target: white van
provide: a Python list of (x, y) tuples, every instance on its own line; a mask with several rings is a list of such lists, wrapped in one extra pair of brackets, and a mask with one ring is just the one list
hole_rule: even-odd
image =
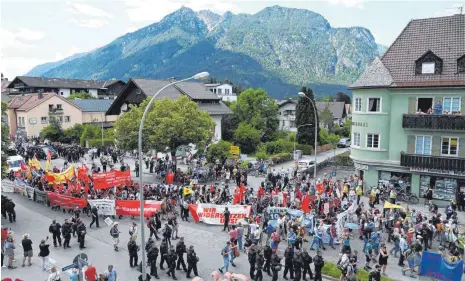
[(9, 156), (7, 160), (8, 168), (8, 172), (13, 171), (15, 172), (21, 169), (21, 162), (25, 161), (23, 160), (25, 159), (21, 156), (17, 155), (13, 156)]

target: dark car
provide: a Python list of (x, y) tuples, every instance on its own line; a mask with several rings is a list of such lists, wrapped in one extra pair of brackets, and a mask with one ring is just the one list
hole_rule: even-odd
[(337, 144), (337, 148), (338, 147), (346, 148), (351, 146), (351, 140), (348, 138), (341, 138)]

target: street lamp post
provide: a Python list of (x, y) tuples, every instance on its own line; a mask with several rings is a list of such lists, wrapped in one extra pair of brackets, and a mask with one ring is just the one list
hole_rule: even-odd
[[(175, 84), (189, 80), (194, 79), (199, 79), (204, 78), (209, 76), (209, 72), (201, 72), (191, 77), (181, 80), (172, 82), (168, 84), (162, 88), (152, 96), (144, 111), (139, 128), (138, 141), (139, 165), (140, 168), (143, 167), (142, 146), (142, 139), (143, 125), (150, 108), (158, 94), (167, 88)], [(140, 219), (141, 241), (142, 269), (142, 280), (145, 281), (146, 279), (146, 265), (145, 242), (145, 237), (144, 224), (145, 226), (144, 217), (144, 199), (143, 178), (141, 173), (139, 182), (140, 186), (139, 194), (140, 192)]]
[(296, 159), (295, 160), (296, 146), (296, 137), (298, 133), (298, 129), (301, 127), (313, 125), (309, 123), (310, 124), (307, 124), (299, 125), (297, 128), (296, 134), (294, 136), (294, 154), (293, 156), (295, 161)]
[(315, 156), (314, 165), (314, 180), (316, 180), (317, 166), (317, 142), (318, 130), (317, 121), (318, 123), (317, 114), (317, 109), (312, 99), (308, 97), (305, 93), (301, 92), (299, 92), (298, 95), (303, 98), (307, 98), (309, 100), (313, 107), (314, 111), (315, 127), (315, 131), (314, 136), (315, 134), (314, 145), (314, 150)]

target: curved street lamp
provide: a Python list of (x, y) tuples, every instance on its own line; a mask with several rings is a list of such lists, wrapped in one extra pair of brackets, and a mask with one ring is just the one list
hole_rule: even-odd
[[(162, 88), (152, 96), (144, 111), (139, 128), (138, 141), (139, 164), (140, 170), (143, 166), (142, 147), (142, 137), (143, 127), (147, 114), (153, 103), (155, 99), (162, 91), (171, 86), (182, 82), (194, 79), (199, 79), (204, 78), (209, 76), (209, 72), (201, 72), (193, 76), (177, 81), (172, 82), (168, 84)], [(145, 281), (146, 279), (146, 265), (145, 242), (145, 237), (144, 224), (145, 226), (144, 218), (144, 199), (143, 178), (141, 172), (139, 181), (140, 187), (139, 193), (140, 195), (140, 218), (141, 240), (142, 270), (142, 280)]]
[(317, 166), (317, 141), (318, 131), (318, 127), (316, 123), (318, 122), (317, 113), (317, 109), (312, 99), (308, 97), (305, 93), (301, 92), (299, 92), (298, 95), (299, 97), (306, 98), (309, 100), (313, 107), (314, 111), (315, 129), (314, 136), (315, 134), (314, 145), (314, 155), (315, 153), (314, 159), (315, 157), (314, 164), (314, 180), (316, 180)]

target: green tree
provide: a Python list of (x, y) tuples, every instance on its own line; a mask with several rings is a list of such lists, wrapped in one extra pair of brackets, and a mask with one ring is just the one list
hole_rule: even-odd
[(55, 142), (59, 141), (61, 136), (63, 135), (63, 131), (61, 122), (60, 121), (57, 117), (53, 115), (49, 115), (49, 124), (45, 127), (43, 128), (41, 132), (44, 138), (48, 139), (53, 142)]
[(73, 100), (71, 99), (95, 99), (95, 97), (88, 93), (84, 92), (79, 92), (81, 93), (74, 93), (70, 95), (67, 99)]
[[(182, 145), (195, 144), (199, 149), (205, 147), (206, 143), (212, 139), (213, 134), (213, 130), (215, 123), (206, 111), (199, 111), (197, 103), (193, 102), (186, 96), (182, 96), (175, 100), (165, 98), (161, 100), (156, 100), (149, 111), (143, 130), (143, 146), (145, 150), (153, 148), (159, 151), (164, 151), (168, 148), (174, 154), (177, 147)], [(115, 137), (118, 147), (125, 150), (130, 150), (138, 148), (138, 129), (143, 112), (149, 101), (148, 98), (138, 106), (131, 106), (129, 111), (124, 114), (114, 123), (115, 133)]]
[(346, 104), (351, 104), (351, 100), (350, 96), (349, 96), (346, 94), (342, 92), (338, 92), (336, 95), (336, 101), (340, 102), (344, 102)]
[[(76, 142), (79, 141), (84, 130), (84, 125), (80, 124), (75, 124), (75, 125), (67, 129), (63, 130), (63, 137), (61, 141), (63, 142), (70, 143)], [(62, 141), (65, 140), (67, 141)]]
[(235, 115), (239, 122), (251, 125), (254, 128), (261, 134), (261, 140), (264, 141), (273, 140), (278, 129), (279, 123), (277, 118), (278, 106), (275, 101), (262, 89), (249, 89), (241, 93), (237, 100), (237, 103), (232, 105), (231, 109), (233, 110)]
[(257, 148), (260, 142), (260, 132), (256, 129), (250, 124), (240, 123), (240, 124), (234, 134), (234, 143), (239, 146), (240, 146), (241, 152), (248, 154), (249, 153), (253, 153)]
[(219, 160), (221, 164), (222, 163), (231, 155), (229, 152), (232, 145), (232, 143), (222, 140), (219, 141), (219, 142), (215, 144), (211, 144), (208, 148), (206, 157), (209, 162), (211, 163), (217, 160)]
[[(315, 116), (314, 112), (315, 108), (313, 107), (311, 102), (307, 98), (301, 97), (300, 98), (296, 107), (296, 125), (298, 126), (307, 124), (311, 124), (313, 125), (300, 127), (298, 130), (297, 138), (297, 142), (301, 144), (305, 144), (314, 145), (314, 138), (315, 126), (319, 127), (318, 116), (318, 111), (317, 114), (317, 120), (315, 120)], [(305, 93), (307, 97), (314, 101), (314, 97), (313, 92), (310, 88), (302, 87), (301, 92)]]
[(326, 106), (324, 110), (319, 114), (319, 121), (323, 123), (325, 128), (329, 130), (331, 130), (334, 126), (334, 117), (332, 113), (329, 108), (329, 104), (326, 104)]
[[(1, 122), (1, 178), (3, 179), (7, 174), (8, 169), (7, 158), (7, 153), (6, 153), (10, 144), (9, 127), (5, 122)], [(2, 116), (6, 116), (8, 108), (8, 107), (7, 103), (2, 101), (1, 104), (1, 114)]]

